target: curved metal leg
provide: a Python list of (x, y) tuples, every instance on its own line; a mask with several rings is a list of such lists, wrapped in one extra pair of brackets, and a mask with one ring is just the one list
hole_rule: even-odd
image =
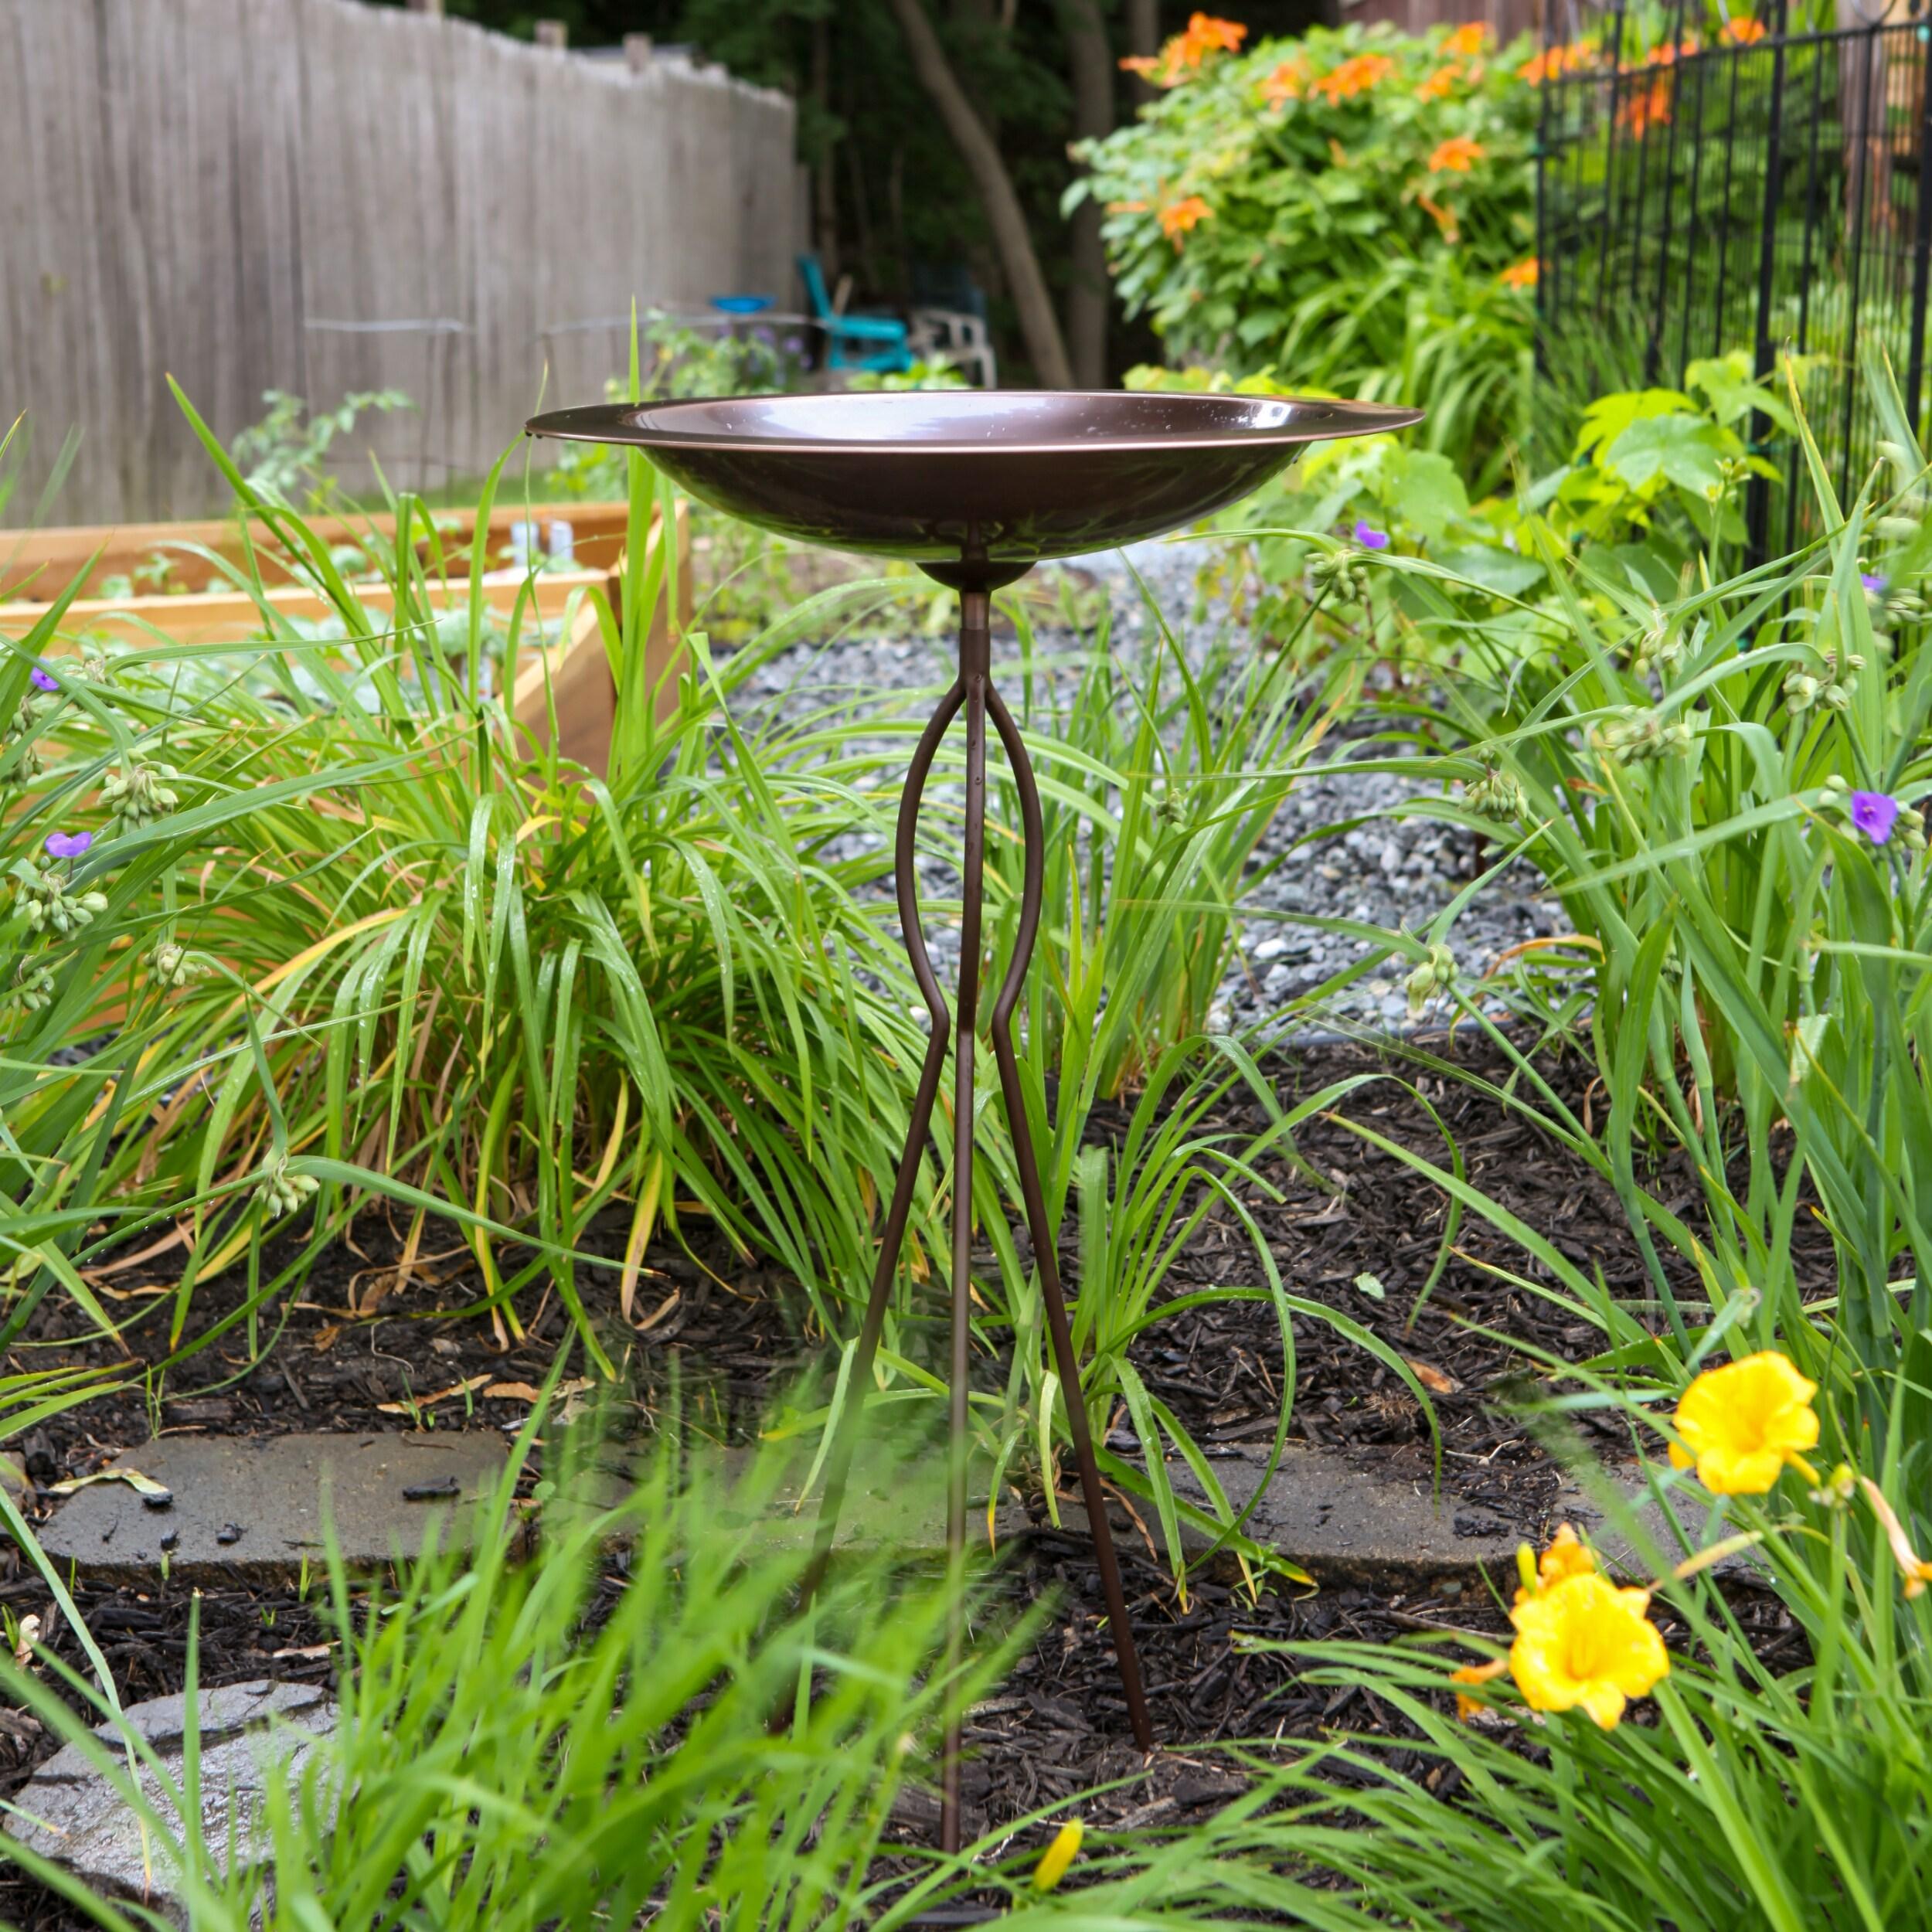
[(1117, 1662), (1137, 1743), (1144, 1752), (1155, 1747), (1122, 1582), (1080, 1388), (1080, 1372), (1057, 1269), (1056, 1230), (1049, 1220), (1024, 1104), (1010, 1021), (1032, 953), (1040, 913), (1044, 852), (1043, 817), (1037, 785), (1019, 729), (997, 692), (988, 689), (988, 704), (1007, 755), (1020, 800), (1024, 845), (1023, 881), (1020, 918), (1006, 977), (992, 1011), (990, 1029), (1053, 1350), (1116, 1651)]
[[(1043, 872), (1043, 825), (1037, 786), (1016, 725), (990, 682), (990, 592), (962, 590), (959, 676), (923, 731), (910, 766), (896, 830), (896, 888), (906, 954), (933, 1019), (866, 1308), (828, 1461), (814, 1551), (802, 1587), (808, 1602), (821, 1583), (831, 1553), (919, 1168), (951, 1030), (955, 1056), (953, 1236), (947, 1536), (952, 1597), (947, 1650), (949, 1675), (962, 1656), (969, 1410), (974, 1069), (982, 937), (986, 723), (989, 714), (1004, 745), (1022, 804), (1025, 877), (1015, 951), (992, 1015), (990, 1028), (1059, 1375), (1134, 1737), (1143, 1750), (1155, 1747), (1117, 1560), (1080, 1389), (1080, 1376), (1019, 1083), (1010, 1023), (1037, 935)], [(925, 944), (917, 907), (915, 834), (925, 784), (944, 733), (963, 709), (967, 723), (966, 808), (962, 872), (961, 951), (956, 1014), (949, 1012)], [(956, 1852), (961, 1846), (961, 1736), (957, 1719), (947, 1728), (942, 1770), (942, 1849)]]
[(956, 682), (929, 720), (910, 761), (897, 820), (895, 850), (895, 882), (904, 942), (914, 975), (932, 1016), (932, 1026), (876, 1264), (867, 1305), (827, 1463), (813, 1555), (801, 1587), (805, 1600), (810, 1601), (824, 1579), (847, 1485), (866, 1389), (869, 1386), (930, 1120), (943, 1072), (951, 1017), (943, 991), (933, 970), (919, 921), (916, 866), (916, 830), (924, 786), (944, 733), (967, 699), (964, 679)]

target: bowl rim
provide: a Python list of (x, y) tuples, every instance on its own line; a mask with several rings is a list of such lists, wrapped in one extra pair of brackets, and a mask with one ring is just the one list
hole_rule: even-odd
[(717, 404), (821, 400), (830, 393), (779, 392), (738, 396), (691, 398), (660, 403), (604, 403), (542, 413), (526, 421), (525, 433), (535, 437), (679, 451), (816, 455), (890, 453), (904, 455), (992, 457), (1242, 447), (1279, 447), (1400, 430), (1423, 421), (1423, 409), (1342, 399), (1291, 396), (1241, 398), (1236, 392), (1091, 390), (967, 391), (870, 393), (866, 400), (889, 407), (933, 394), (1036, 397), (1073, 402), (1155, 394), (1184, 406), (1247, 400), (1283, 403), (1328, 413), (1330, 420), (1313, 426), (1256, 429), (1232, 425), (1157, 434), (1049, 437), (992, 441), (940, 436), (919, 438), (788, 437), (682, 429), (661, 419), (714, 408)]

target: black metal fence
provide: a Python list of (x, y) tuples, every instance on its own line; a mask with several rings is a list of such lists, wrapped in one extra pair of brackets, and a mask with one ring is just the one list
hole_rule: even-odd
[[(1542, 353), (1546, 370), (1587, 370), (1600, 389), (1631, 381), (1679, 387), (1694, 360), (1745, 350), (1759, 376), (1773, 376), (1787, 352), (1813, 359), (1803, 387), (1806, 414), (1845, 499), (1862, 484), (1878, 432), (1859, 362), (1873, 345), (1884, 348), (1922, 433), (1927, 412), (1926, 324), (1932, 248), (1932, 102), (1926, 85), (1928, 29), (1917, 16), (1816, 30), (1787, 29), (1784, 0), (1776, 0), (1761, 19), (1739, 15), (1712, 32), (1703, 6), (1676, 5), (1648, 13), (1648, 39), (1620, 1), (1546, 54), (1537, 196)], [(1748, 509), (1754, 549), (1792, 549), (1810, 523), (1799, 451), (1758, 418), (1753, 437), (1784, 474), (1782, 488), (1755, 484)]]

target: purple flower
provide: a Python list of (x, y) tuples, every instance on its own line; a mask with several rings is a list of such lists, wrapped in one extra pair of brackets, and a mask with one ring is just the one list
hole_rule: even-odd
[(1852, 825), (1876, 845), (1885, 845), (1891, 835), (1901, 808), (1896, 801), (1886, 794), (1856, 790), (1851, 794), (1851, 816)]
[(92, 845), (95, 835), (90, 831), (71, 834), (57, 832), (48, 835), (44, 842), (45, 849), (49, 855), (56, 859), (75, 859), (84, 855)]
[(30, 681), (36, 688), (43, 692), (56, 692), (60, 688), (57, 679), (42, 665), (36, 664), (30, 673)]
[(1861, 583), (1866, 592), (1875, 597), (1883, 597), (1886, 586), (1886, 580), (1882, 576), (1869, 573), (1861, 573)]
[(1365, 519), (1358, 519), (1353, 531), (1354, 538), (1357, 543), (1368, 549), (1379, 551), (1388, 548), (1391, 540), (1389, 532), (1375, 529)]

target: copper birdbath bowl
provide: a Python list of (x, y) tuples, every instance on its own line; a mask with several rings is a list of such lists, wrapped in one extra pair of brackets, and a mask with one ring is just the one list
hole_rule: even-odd
[[(1023, 820), (1023, 884), (1015, 947), (988, 1021), (1061, 1388), (1077, 1393), (1081, 1383), (1019, 1078), (1011, 1023), (1034, 944), (1041, 908), (1044, 835), (1039, 791), (1019, 728), (991, 680), (990, 594), (1041, 561), (1106, 549), (1185, 526), (1232, 504), (1278, 473), (1308, 442), (1399, 430), (1420, 420), (1416, 410), (1271, 396), (1164, 392), (957, 392), (777, 396), (585, 407), (540, 415), (526, 426), (535, 435), (636, 446), (699, 499), (770, 531), (808, 543), (910, 561), (961, 595), (959, 672), (914, 750), (897, 821), (894, 875), (905, 947), (933, 1022), (848, 1386), (867, 1389), (951, 1034), (956, 1041), (947, 1543), (956, 1571), (965, 1543), (974, 1053), (979, 1016), (987, 720), (1004, 746)], [(933, 971), (920, 922), (914, 858), (920, 801), (941, 740), (962, 711), (967, 727), (961, 968), (953, 1012)], [(1151, 1751), (1154, 1740), (1086, 1411), (1075, 1393), (1065, 1406), (1126, 1699), (1137, 1743)], [(849, 1477), (861, 1399), (842, 1410), (828, 1456), (808, 1594), (828, 1559)], [(944, 1753), (942, 1842), (949, 1852), (960, 1846), (960, 1739), (955, 1724)], [(956, 1598), (949, 1650), (957, 1663), (963, 1612)]]

